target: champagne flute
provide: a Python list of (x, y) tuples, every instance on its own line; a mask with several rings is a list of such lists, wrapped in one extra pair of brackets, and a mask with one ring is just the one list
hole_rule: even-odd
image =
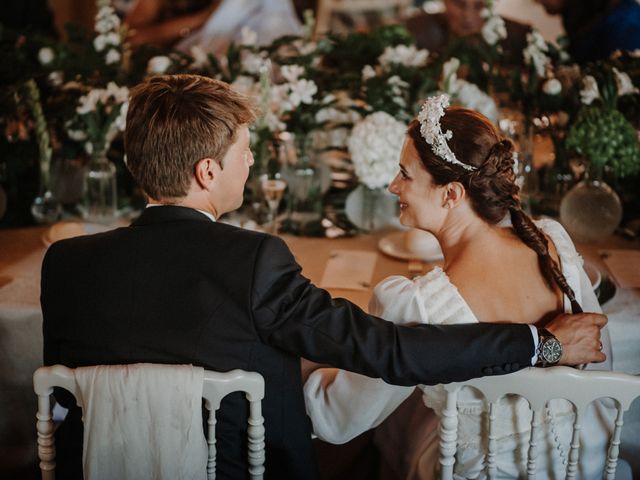
[(269, 208), (269, 220), (271, 223), (271, 233), (277, 236), (277, 214), (279, 205), (287, 185), (285, 181), (279, 178), (274, 179), (264, 179), (262, 183), (262, 189)]

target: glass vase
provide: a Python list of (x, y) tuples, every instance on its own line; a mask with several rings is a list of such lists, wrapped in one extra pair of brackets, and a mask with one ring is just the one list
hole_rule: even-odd
[(116, 168), (107, 158), (105, 153), (102, 152), (92, 156), (87, 168), (84, 179), (84, 219), (92, 223), (111, 224), (117, 219), (117, 199)]
[(577, 183), (563, 198), (560, 204), (560, 221), (575, 240), (586, 242), (598, 242), (612, 234), (619, 225), (622, 218), (622, 205), (619, 197), (613, 189), (601, 179), (601, 174), (587, 175), (585, 179)]

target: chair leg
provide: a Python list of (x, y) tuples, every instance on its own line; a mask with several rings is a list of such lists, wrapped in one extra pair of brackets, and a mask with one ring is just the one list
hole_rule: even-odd
[(37, 424), (36, 422), (37, 432), (38, 455), (40, 462), (40, 467), (43, 480), (55, 480), (55, 457), (56, 453), (55, 449), (54, 424), (52, 420), (49, 395), (38, 395), (38, 401)]

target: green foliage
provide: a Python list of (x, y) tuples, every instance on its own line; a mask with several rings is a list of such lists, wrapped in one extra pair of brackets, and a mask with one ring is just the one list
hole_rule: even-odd
[(604, 107), (584, 106), (579, 113), (576, 120), (569, 130), (566, 143), (568, 148), (573, 148), (580, 154), (589, 158), (592, 166), (599, 169), (607, 167), (614, 176), (623, 177), (640, 172), (640, 146), (635, 129), (618, 110)]
[(377, 63), (377, 59), (384, 51), (386, 47), (402, 44), (410, 45), (414, 43), (412, 35), (402, 26), (395, 25), (379, 27), (367, 33), (351, 33), (345, 36), (330, 36), (334, 47), (325, 55), (324, 64), (329, 67), (339, 70), (341, 74), (348, 72), (355, 72), (359, 75), (364, 65), (373, 65)]

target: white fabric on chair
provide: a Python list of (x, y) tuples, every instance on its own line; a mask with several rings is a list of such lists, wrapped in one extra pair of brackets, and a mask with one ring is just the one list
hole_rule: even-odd
[(79, 402), (83, 407), (84, 437), (83, 466), (85, 478), (89, 480), (119, 480), (148, 478), (161, 479), (206, 479), (207, 446), (202, 423), (203, 368), (186, 365), (158, 365), (153, 368), (146, 364), (78, 367), (75, 374), (76, 382), (80, 395)]

